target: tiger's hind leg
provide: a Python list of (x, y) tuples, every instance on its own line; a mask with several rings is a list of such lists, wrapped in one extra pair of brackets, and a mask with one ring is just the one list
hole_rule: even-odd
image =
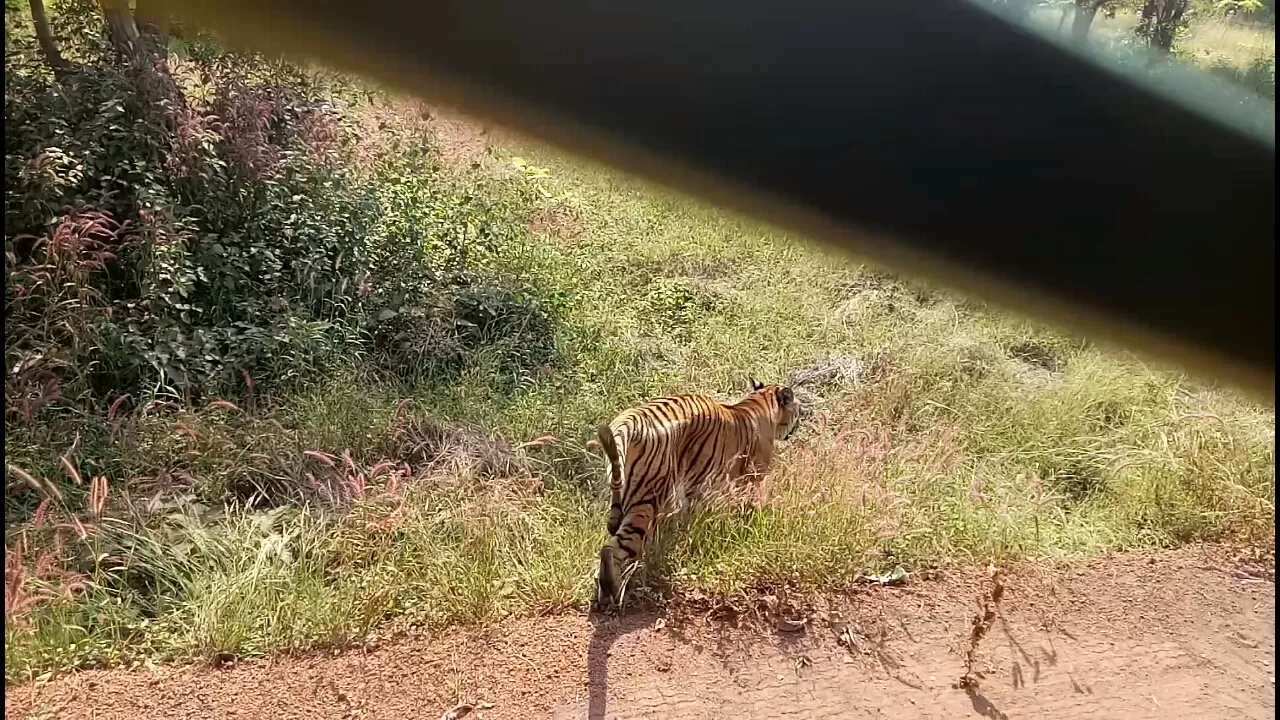
[(596, 602), (598, 609), (621, 604), (622, 587), (620, 583), (621, 571), (638, 559), (648, 545), (658, 508), (653, 500), (643, 500), (629, 508), (622, 516), (618, 526), (601, 550)]

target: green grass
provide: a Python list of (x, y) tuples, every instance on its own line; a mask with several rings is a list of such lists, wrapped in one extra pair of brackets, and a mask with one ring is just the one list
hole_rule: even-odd
[[(536, 147), (498, 153), (500, 166), (517, 154), (540, 168), (485, 186), (527, 202), (535, 231), (514, 250), (517, 264), (567, 307), (556, 336), (557, 362), (508, 378), (498, 356), (478, 358), (452, 380), (392, 380), (354, 359), (349, 368), (237, 408), (207, 407), (6, 430), (7, 460), (41, 479), (63, 473), (58, 457), (76, 434), (79, 455), (98, 458), (80, 484), (6, 529), (6, 680), (19, 681), (67, 667), (156, 659), (178, 661), (346, 644), (396, 632), (581, 607), (591, 593), (598, 547), (604, 540), (603, 461), (587, 443), (597, 423), (645, 397), (682, 390), (737, 395), (751, 376), (767, 381), (799, 378), (808, 413), (800, 432), (782, 451), (765, 507), (750, 514), (719, 504), (694, 513), (665, 538), (640, 583), (656, 592), (733, 596), (783, 584), (809, 591), (838, 591), (869, 571), (1078, 554), (1225, 539), (1274, 544), (1274, 413), (1271, 409), (948, 294), (899, 280), (756, 225)], [(106, 512), (94, 517), (88, 475), (107, 477)]]

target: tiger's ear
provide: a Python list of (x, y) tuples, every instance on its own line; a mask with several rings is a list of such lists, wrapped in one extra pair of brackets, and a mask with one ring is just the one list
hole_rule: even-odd
[(749, 380), (751, 387), (752, 392), (758, 391), (764, 388), (765, 386), (754, 378), (750, 378)]
[(783, 386), (779, 388), (777, 395), (779, 404), (784, 406), (792, 404), (795, 399), (794, 391), (789, 387)]

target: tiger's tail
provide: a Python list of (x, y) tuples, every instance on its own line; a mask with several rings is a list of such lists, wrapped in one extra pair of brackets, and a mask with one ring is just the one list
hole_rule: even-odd
[(609, 477), (611, 496), (610, 518), (608, 529), (610, 535), (616, 534), (621, 520), (622, 504), (622, 492), (625, 481), (625, 462), (626, 440), (624, 435), (615, 432), (608, 422), (598, 426), (598, 439), (608, 459), (609, 465)]

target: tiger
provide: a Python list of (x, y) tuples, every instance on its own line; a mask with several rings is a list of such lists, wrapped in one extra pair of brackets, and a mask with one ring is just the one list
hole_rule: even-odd
[(752, 379), (750, 395), (735, 404), (723, 404), (706, 395), (693, 394), (659, 398), (627, 410), (598, 427), (598, 440), (608, 459), (611, 500), (607, 529), (610, 537), (600, 551), (596, 606), (601, 609), (620, 603), (618, 563), (636, 561), (654, 529), (654, 523), (688, 498), (702, 494), (724, 480), (734, 484), (748, 477), (755, 487), (757, 504), (763, 499), (760, 478), (772, 464), (775, 441), (789, 438), (797, 424), (801, 410), (793, 388), (779, 384), (764, 385)]

